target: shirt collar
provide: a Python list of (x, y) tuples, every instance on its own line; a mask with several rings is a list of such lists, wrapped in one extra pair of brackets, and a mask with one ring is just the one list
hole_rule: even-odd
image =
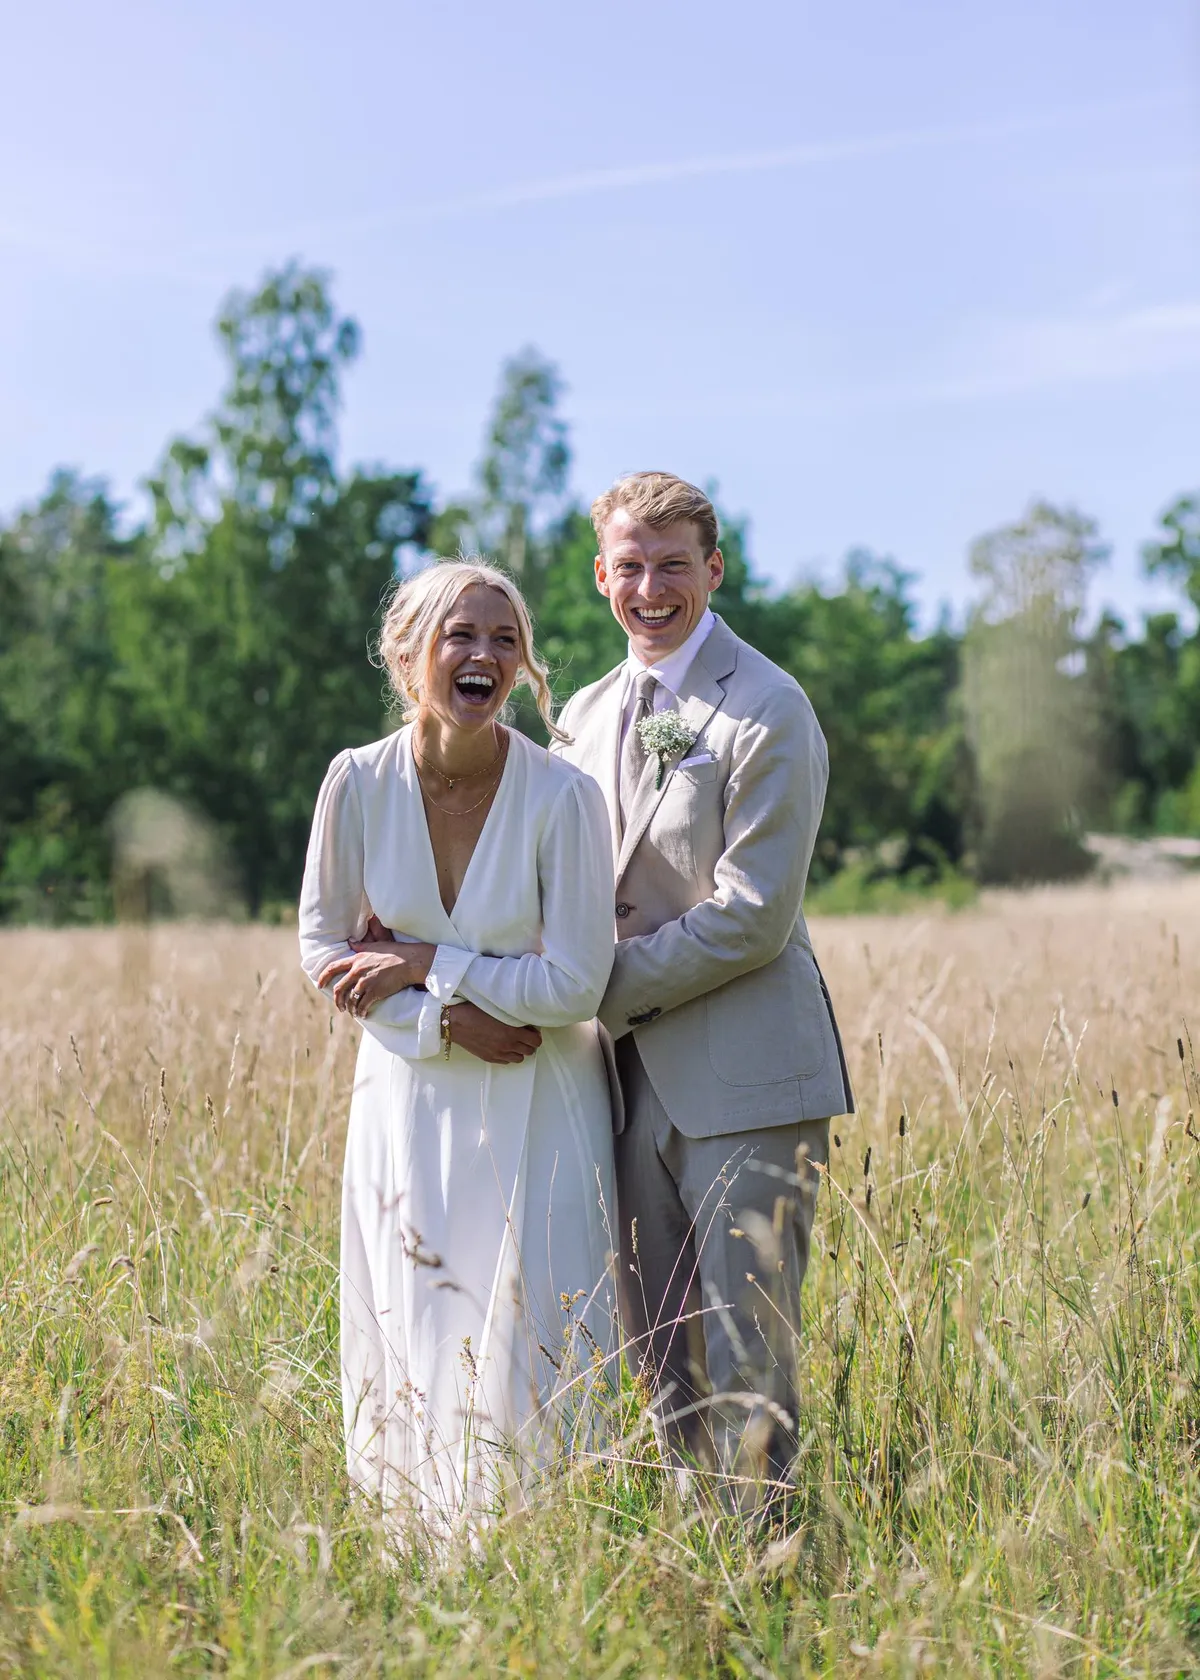
[(716, 622), (712, 609), (707, 606), (698, 623), (683, 644), (655, 665), (647, 666), (637, 655), (631, 642), (628, 647), (627, 664), (629, 682), (646, 670), (651, 670), (659, 682), (677, 699), (689, 669), (700, 648), (714, 627)]

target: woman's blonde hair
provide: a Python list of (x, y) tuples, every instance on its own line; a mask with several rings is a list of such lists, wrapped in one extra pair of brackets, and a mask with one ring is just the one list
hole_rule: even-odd
[(533, 691), (537, 708), (552, 739), (567, 744), (571, 738), (555, 725), (546, 667), (534, 648), (532, 621), (521, 592), (511, 578), (476, 555), (456, 559), (442, 559), (397, 584), (385, 612), (378, 643), (377, 661), (386, 671), (393, 690), (401, 702), (405, 721), (412, 721), (420, 709), (436, 638), (452, 607), (465, 590), (476, 585), (501, 591), (512, 607), (517, 624), (520, 662), (515, 687), (524, 683)]

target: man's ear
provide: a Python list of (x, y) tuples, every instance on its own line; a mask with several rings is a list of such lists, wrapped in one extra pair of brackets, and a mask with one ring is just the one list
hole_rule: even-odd
[(606, 566), (603, 554), (599, 553), (594, 558), (594, 573), (597, 590), (606, 598), (610, 598), (610, 592)]
[(718, 547), (712, 553), (707, 562), (710, 593), (719, 588), (723, 580), (724, 572), (724, 564), (723, 555)]

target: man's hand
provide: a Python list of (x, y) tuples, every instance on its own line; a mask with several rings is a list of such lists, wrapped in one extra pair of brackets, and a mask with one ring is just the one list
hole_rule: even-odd
[(515, 1027), (504, 1024), (469, 1002), (464, 1001), (451, 1005), (449, 1012), (450, 1034), (452, 1042), (485, 1062), (504, 1065), (518, 1064), (540, 1047), (542, 1036), (537, 1028), (530, 1026)]

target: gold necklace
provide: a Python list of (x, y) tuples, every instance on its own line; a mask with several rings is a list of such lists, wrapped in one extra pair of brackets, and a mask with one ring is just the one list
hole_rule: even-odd
[[(488, 774), (495, 768), (504, 750), (503, 738), (501, 737), (496, 755), (488, 765), (480, 770), (452, 777), (435, 765), (425, 760), (418, 747), (414, 730), (412, 741), (412, 749), (419, 767), (426, 770), (431, 770), (445, 782), (449, 792), (459, 782), (476, 779), (480, 776)], [(493, 724), (494, 737), (495, 739), (495, 725)]]
[(422, 783), (421, 790), (424, 798), (435, 810), (454, 817), (463, 817), (477, 810), (494, 794), (498, 787), (503, 775), (503, 768), (494, 781), (485, 791), (482, 797), (471, 806), (460, 811), (443, 806), (433, 799)]

